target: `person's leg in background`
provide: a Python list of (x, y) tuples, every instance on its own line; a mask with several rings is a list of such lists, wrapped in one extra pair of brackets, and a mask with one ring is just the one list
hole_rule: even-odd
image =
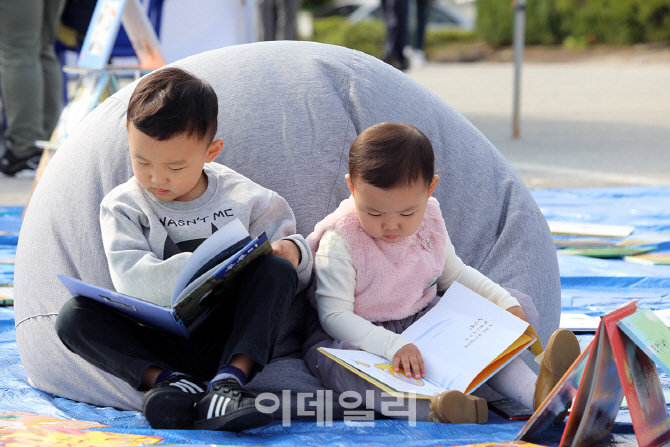
[(44, 87), (43, 102), (44, 106), (43, 119), (43, 131), (44, 139), (48, 140), (56, 126), (62, 110), (63, 104), (63, 73), (60, 61), (56, 53), (55, 48), (56, 34), (61, 14), (64, 8), (65, 0), (46, 0), (44, 3), (44, 13), (42, 25), (42, 43), (40, 56), (41, 66), (43, 73), (43, 83)]
[(428, 17), (429, 4), (429, 0), (416, 0), (416, 34), (414, 42), (411, 62), (413, 66), (420, 67), (426, 64), (426, 59), (424, 51), (424, 47), (427, 21)]
[(263, 41), (272, 41), (276, 39), (277, 9), (275, 0), (259, 0), (258, 9), (259, 7), (259, 39)]
[(53, 48), (56, 36), (56, 28), (66, 0), (0, 0), (0, 85), (7, 122), (7, 149), (0, 159), (0, 171), (8, 175), (13, 175), (21, 169), (36, 167), (41, 150), (35, 146), (35, 141), (49, 139), (58, 119), (62, 103), (62, 73), (58, 59)]
[(298, 0), (276, 0), (277, 7), (276, 12), (276, 17), (277, 21), (276, 28), (276, 40), (297, 40), (297, 22)]
[(382, 5), (386, 27), (386, 40), (384, 52), (382, 59), (389, 64), (401, 70), (409, 69), (409, 62), (402, 52), (408, 41), (408, 13), (409, 5), (408, 0), (382, 0)]

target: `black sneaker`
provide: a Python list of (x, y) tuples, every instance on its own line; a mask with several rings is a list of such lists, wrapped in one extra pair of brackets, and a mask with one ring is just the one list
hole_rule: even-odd
[(4, 173), (5, 175), (12, 176), (18, 172), (25, 169), (30, 169), (35, 170), (39, 163), (41, 156), (41, 152), (24, 158), (16, 157), (10, 149), (6, 149), (0, 160), (0, 172)]
[(274, 417), (271, 413), (262, 413), (255, 406), (256, 395), (243, 387), (233, 379), (226, 379), (216, 383), (196, 405), (196, 419), (193, 428), (201, 430), (212, 430), (239, 431), (266, 425), (272, 421)]
[(175, 374), (158, 384), (144, 395), (142, 403), (142, 411), (153, 429), (192, 429), (195, 416), (195, 404), (205, 395), (206, 385), (190, 376)]

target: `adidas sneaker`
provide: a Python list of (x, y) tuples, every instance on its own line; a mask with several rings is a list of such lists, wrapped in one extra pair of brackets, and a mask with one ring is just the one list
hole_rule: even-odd
[(255, 403), (256, 395), (243, 387), (233, 379), (226, 379), (216, 383), (196, 405), (196, 419), (194, 423), (194, 429), (210, 430), (239, 431), (262, 426), (271, 422), (274, 416), (270, 413), (263, 413), (257, 409)]
[(142, 403), (142, 409), (145, 417), (153, 429), (192, 429), (195, 415), (195, 404), (205, 395), (206, 385), (190, 376), (179, 374), (174, 374), (158, 384), (144, 395)]

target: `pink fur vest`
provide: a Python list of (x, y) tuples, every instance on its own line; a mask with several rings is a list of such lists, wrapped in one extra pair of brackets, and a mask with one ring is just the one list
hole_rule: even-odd
[(446, 228), (437, 199), (430, 197), (423, 221), (416, 233), (395, 243), (391, 243), (369, 236), (361, 227), (354, 205), (354, 201), (351, 197), (344, 200), (336, 210), (316, 225), (313, 233), (307, 239), (314, 255), (318, 249), (319, 242), (324, 232), (336, 228), (345, 240), (357, 274), (355, 292), (354, 313), (370, 321), (376, 322), (402, 319), (413, 315), (429, 304), (436, 294), (436, 285), (429, 286), (442, 272), (446, 259)]

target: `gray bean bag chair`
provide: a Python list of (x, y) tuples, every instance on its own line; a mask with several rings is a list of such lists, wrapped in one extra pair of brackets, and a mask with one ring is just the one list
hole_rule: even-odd
[[(345, 181), (348, 150), (357, 133), (373, 124), (386, 121), (410, 123), (422, 129), (433, 142), (441, 178), (434, 195), (441, 203), (451, 239), (461, 259), (503, 285), (526, 293), (533, 298), (542, 320), (538, 331), (544, 344), (558, 324), (560, 308), (560, 283), (555, 251), (546, 221), (526, 187), (492, 144), (458, 112), (414, 80), (373, 57), (345, 48), (305, 42), (266, 42), (221, 49), (186, 58), (176, 64), (209, 81), (219, 95), (220, 109), (218, 137), (225, 138), (224, 150), (217, 160), (284, 196), (296, 214), (298, 232), (308, 235), (316, 224), (350, 194)], [(112, 287), (98, 225), (98, 205), (105, 194), (132, 176), (124, 124), (128, 99), (134, 87), (133, 83), (110, 98), (88, 115), (59, 149), (39, 183), (25, 216), (17, 251), (15, 282), (16, 302), (15, 311), (18, 351), (32, 384), (41, 390), (75, 400), (123, 409), (140, 409), (141, 393), (80, 359), (61, 344), (53, 328), (56, 316), (69, 295), (55, 275), (61, 273), (104, 287)], [(255, 390), (281, 393), (281, 389), (314, 394), (322, 386), (308, 371), (301, 357), (307, 301), (301, 296), (295, 302), (276, 346), (274, 360), (250, 383)]]

